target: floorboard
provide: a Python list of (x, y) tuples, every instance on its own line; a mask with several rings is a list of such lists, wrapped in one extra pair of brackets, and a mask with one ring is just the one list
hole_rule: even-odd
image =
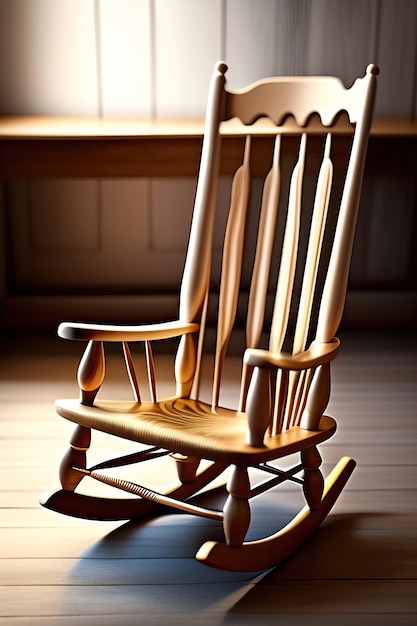
[[(79, 353), (70, 343), (53, 340), (3, 341), (0, 356), (0, 444), (0, 626), (110, 626), (157, 625), (246, 626), (273, 624), (297, 626), (390, 626), (409, 626), (417, 621), (417, 338), (403, 335), (349, 334), (342, 338), (342, 350), (333, 370), (333, 394), (327, 412), (338, 420), (338, 432), (322, 449), (324, 473), (345, 453), (359, 463), (336, 506), (315, 535), (291, 558), (270, 572), (242, 574), (223, 572), (204, 567), (193, 558), (202, 541), (222, 537), (218, 523), (178, 513), (131, 523), (91, 522), (58, 515), (39, 506), (39, 494), (57, 486), (57, 465), (65, 449), (72, 426), (56, 416), (53, 405), (55, 398), (77, 394), (75, 377)], [(292, 486), (254, 501), (253, 532), (255, 537), (283, 522), (299, 504), (299, 495)], [(109, 355), (109, 372), (113, 381), (104, 392), (123, 398), (129, 392), (118, 355)], [(116, 445), (101, 434), (94, 440), (104, 455)], [(282, 512), (278, 520), (271, 514), (270, 499), (281, 498)], [(237, 376), (238, 366), (232, 359), (226, 372), (231, 385)], [(172, 364), (163, 354), (156, 361), (162, 373)], [(236, 388), (226, 390), (226, 400), (236, 397)], [(164, 380), (161, 390), (170, 389), (170, 381)], [(221, 501), (224, 496), (220, 490), (216, 497)]]

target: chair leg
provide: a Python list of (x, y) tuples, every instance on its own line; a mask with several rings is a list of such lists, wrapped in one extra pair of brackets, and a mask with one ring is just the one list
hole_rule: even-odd
[(182, 455), (178, 453), (172, 453), (171, 456), (175, 461), (179, 480), (180, 480), (182, 484), (192, 483), (196, 479), (197, 472), (201, 459), (197, 457), (193, 456), (188, 456)]
[(70, 441), (70, 448), (64, 456), (61, 462), (59, 470), (59, 475), (61, 484), (64, 490), (74, 491), (84, 476), (72, 468), (76, 467), (86, 469), (86, 452), (90, 446), (91, 438), (91, 429), (78, 425), (75, 429)]
[(250, 509), (248, 501), (250, 486), (247, 467), (241, 466), (234, 466), (227, 484), (227, 488), (229, 495), (226, 501), (223, 511), (224, 515), (223, 526), (227, 545), (234, 547), (240, 547), (243, 542), (250, 523)]
[(326, 479), (319, 509), (313, 511), (307, 505), (283, 528), (276, 533), (263, 539), (244, 543), (238, 548), (225, 543), (209, 541), (202, 545), (196, 555), (197, 560), (207, 565), (220, 569), (239, 571), (258, 571), (265, 570), (277, 565), (296, 551), (311, 535), (325, 518), (334, 504), (351, 474), (356, 464), (353, 460), (344, 456)]
[(321, 464), (322, 460), (317, 448), (315, 446), (301, 451), (301, 458), (304, 468), (304, 481), (303, 490), (306, 501), (312, 511), (318, 510), (320, 508), (324, 485), (324, 478), (319, 468)]

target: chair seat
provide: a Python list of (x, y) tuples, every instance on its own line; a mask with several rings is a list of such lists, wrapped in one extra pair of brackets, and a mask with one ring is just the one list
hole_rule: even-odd
[(82, 405), (77, 399), (61, 400), (56, 401), (56, 409), (59, 415), (75, 423), (126, 439), (149, 445), (155, 445), (174, 452), (235, 464), (256, 464), (284, 456), (318, 444), (332, 436), (336, 429), (336, 421), (327, 415), (321, 418), (318, 430), (311, 431), (295, 427), (274, 436), (265, 436), (264, 447), (253, 447), (245, 443), (247, 431), (246, 415), (240, 412), (218, 407), (213, 411), (211, 405), (196, 400), (172, 398), (161, 402), (98, 401), (92, 406)]

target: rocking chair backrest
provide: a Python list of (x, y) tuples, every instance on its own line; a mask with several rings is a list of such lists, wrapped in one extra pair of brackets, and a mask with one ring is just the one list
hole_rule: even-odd
[[(252, 193), (252, 169), (258, 170), (255, 152), (256, 135), (272, 137), (270, 167), (265, 177), (256, 219), (257, 229), (251, 274), (248, 284), (248, 302), (246, 320), (246, 348), (261, 348), (266, 328), (269, 332), (266, 348), (273, 352), (301, 353), (312, 341), (327, 343), (334, 339), (343, 311), (375, 93), (377, 68), (370, 64), (364, 78), (358, 79), (349, 90), (335, 77), (282, 77), (262, 80), (239, 92), (228, 92), (225, 87), (226, 66), (220, 62), (216, 68), (211, 83), (206, 119), (206, 125), (192, 226), (180, 297), (180, 319), (185, 322), (201, 321), (199, 348), (190, 336), (183, 337), (177, 356), (177, 388), (180, 395), (190, 395), (193, 383), (197, 390), (212, 262), (213, 230), (216, 210), (218, 174), (221, 155), (221, 123), (237, 117), (243, 127), (238, 133), (245, 137), (241, 164), (234, 175), (222, 257), (213, 389), (213, 408), (218, 404), (223, 363), (236, 317), (239, 297), (242, 287), (242, 267), (251, 233), (246, 231), (256, 194)], [(326, 408), (329, 391), (329, 370), (322, 365), (314, 374), (283, 376), (281, 372), (272, 385), (275, 397), (270, 428), (271, 435), (300, 423), (313, 379), (320, 402)], [(251, 371), (245, 366), (243, 370), (240, 409), (244, 411)], [(337, 140), (346, 142), (346, 134), (352, 142), (346, 160), (337, 150)], [(336, 163), (341, 165), (343, 181), (335, 169)], [(295, 157), (286, 156), (286, 148), (295, 153)], [(279, 269), (273, 274), (277, 255)]]

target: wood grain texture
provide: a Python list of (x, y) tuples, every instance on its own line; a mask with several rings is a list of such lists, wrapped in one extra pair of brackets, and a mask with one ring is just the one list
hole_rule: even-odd
[[(411, 626), (416, 620), (416, 549), (417, 507), (415, 446), (417, 439), (415, 408), (417, 404), (417, 342), (415, 336), (342, 336), (343, 351), (334, 364), (331, 414), (338, 418), (339, 430), (334, 439), (323, 447), (324, 470), (347, 449), (359, 462), (344, 494), (322, 527), (296, 555), (264, 577), (220, 572), (196, 564), (192, 548), (198, 548), (204, 536), (218, 537), (220, 531), (216, 523), (185, 515), (166, 516), (140, 524), (93, 523), (55, 515), (37, 505), (38, 494), (48, 485), (56, 470), (57, 445), (67, 427), (55, 416), (52, 399), (70, 389), (69, 373), (75, 371), (76, 357), (57, 354), (56, 343), (26, 341), (26, 348), (20, 349), (17, 341), (3, 341), (0, 363), (1, 433), (2, 456), (0, 463), (0, 624), (23, 626), (75, 626), (82, 622), (88, 626), (137, 625), (139, 615), (151, 626), (162, 623), (177, 626), (191, 620), (204, 626), (270, 624), (276, 620), (300, 626), (347, 626), (355, 621), (365, 626), (397, 625)], [(108, 359), (113, 376), (111, 392), (125, 394), (123, 363), (116, 354)], [(268, 518), (268, 503), (259, 497), (255, 511), (257, 532), (276, 521)], [(283, 520), (297, 504), (295, 492), (282, 493)], [(168, 371), (170, 364), (161, 358), (159, 365)]]

